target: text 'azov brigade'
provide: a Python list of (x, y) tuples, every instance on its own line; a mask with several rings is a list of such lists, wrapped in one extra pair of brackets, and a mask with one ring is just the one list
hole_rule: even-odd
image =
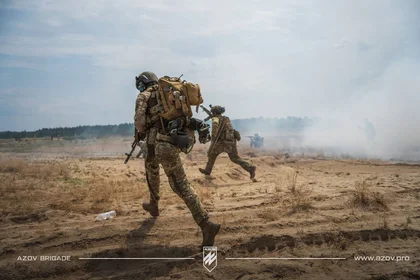
[(19, 256), (17, 257), (17, 261), (31, 262), (32, 261), (43, 261), (62, 262), (69, 261), (71, 260), (71, 256), (51, 256), (46, 255), (42, 256)]

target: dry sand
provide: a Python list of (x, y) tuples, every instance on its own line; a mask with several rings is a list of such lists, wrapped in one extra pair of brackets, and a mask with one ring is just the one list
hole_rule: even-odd
[[(393, 164), (388, 162), (347, 159), (328, 159), (321, 157), (289, 157), (280, 151), (252, 150), (242, 146), (239, 154), (257, 164), (257, 182), (251, 182), (247, 173), (223, 155), (218, 159), (212, 176), (204, 176), (197, 170), (206, 163), (205, 146), (197, 145), (191, 154), (182, 156), (188, 178), (215, 222), (221, 223), (222, 227), (215, 244), (218, 248), (218, 266), (210, 273), (203, 268), (200, 248), (201, 234), (185, 205), (172, 191), (161, 169), (161, 216), (153, 220), (140, 206), (148, 197), (143, 160), (134, 159), (124, 166), (122, 154), (130, 149), (130, 140), (113, 139), (105, 141), (21, 143), (3, 141), (0, 146), (0, 206), (0, 279), (152, 279), (398, 279), (420, 279), (420, 169), (419, 165)], [(82, 257), (120, 258), (131, 257), (193, 257), (193, 260), (78, 260)], [(34, 261), (28, 262), (18, 260), (19, 256), (72, 256), (69, 262)], [(405, 257), (399, 261), (355, 261), (354, 256), (384, 256)], [(226, 258), (246, 258), (346, 258), (342, 260), (232, 260)], [(107, 210), (117, 210), (117, 218), (102, 222), (94, 222), (96, 215)]]

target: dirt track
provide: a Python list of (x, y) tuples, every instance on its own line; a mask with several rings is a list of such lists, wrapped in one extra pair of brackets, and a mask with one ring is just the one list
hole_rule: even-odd
[[(171, 190), (162, 171), (162, 184), (161, 217), (152, 220), (140, 207), (147, 195), (142, 159), (135, 159), (124, 166), (122, 157), (54, 157), (44, 151), (44, 157), (37, 155), (37, 161), (28, 163), (32, 151), (25, 154), (17, 154), (24, 160), (11, 162), (8, 158), (14, 154), (4, 152), (0, 176), (2, 205), (0, 233), (0, 275), (5, 279), (45, 278), (50, 279), (150, 279), (291, 279), (420, 279), (420, 170), (419, 166), (397, 165), (377, 161), (337, 160), (319, 158), (287, 157), (279, 152), (253, 151), (242, 148), (239, 153), (257, 165), (257, 182), (250, 182), (248, 174), (235, 165), (225, 156), (219, 157), (213, 175), (205, 177), (198, 172), (198, 166), (205, 166), (205, 147), (197, 146), (189, 157), (183, 156), (184, 164), (188, 177), (214, 220), (223, 225), (215, 244), (218, 248), (218, 266), (210, 273), (203, 268), (200, 250), (201, 234), (183, 203)], [(368, 194), (380, 193), (370, 204), (362, 205), (354, 204), (356, 182), (364, 182), (369, 189)], [(71, 262), (17, 261), (18, 256), (71, 255)], [(122, 258), (177, 257), (181, 258), (193, 256), (193, 260), (79, 260), (80, 257)], [(353, 256), (409, 256), (409, 261), (356, 261)], [(347, 258), (344, 260), (235, 260), (226, 258), (265, 258)], [(97, 213), (113, 209), (117, 210), (117, 218), (103, 222), (93, 222)]]

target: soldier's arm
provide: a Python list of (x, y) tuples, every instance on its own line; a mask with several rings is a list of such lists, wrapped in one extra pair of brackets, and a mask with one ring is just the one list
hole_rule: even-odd
[(145, 91), (141, 93), (137, 96), (136, 102), (134, 119), (134, 123), (135, 127), (138, 132), (143, 133), (146, 131), (146, 118), (147, 102), (150, 97), (150, 92), (146, 91)]

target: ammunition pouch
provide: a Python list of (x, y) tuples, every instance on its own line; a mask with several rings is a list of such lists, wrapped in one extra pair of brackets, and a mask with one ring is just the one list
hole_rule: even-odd
[(172, 144), (176, 146), (181, 149), (181, 151), (187, 154), (191, 151), (193, 146), (191, 145), (190, 144), (190, 137), (188, 133), (180, 131), (181, 130), (175, 129), (170, 132), (170, 136), (172, 141)]
[(173, 120), (168, 123), (168, 131), (172, 131), (181, 127), (183, 123), (182, 119), (180, 118), (176, 118), (178, 119)]
[(167, 142), (172, 144), (172, 140), (171, 136), (168, 136), (161, 133), (157, 133), (156, 138), (157, 141), (163, 142)]
[(149, 112), (153, 115), (158, 115), (160, 113), (164, 112), (163, 109), (163, 107), (162, 106), (158, 104), (159, 105), (152, 106), (154, 107), (149, 108)]
[[(179, 148), (183, 152), (187, 154), (191, 151), (195, 142), (194, 135), (190, 128), (190, 123), (189, 118), (185, 118), (181, 117), (170, 121), (168, 121), (162, 118), (161, 128), (163, 124), (164, 129), (160, 129), (160, 133), (158, 133), (156, 139), (159, 141), (167, 142), (172, 144)], [(188, 131), (192, 132), (192, 136), (189, 132)], [(188, 123), (187, 127), (184, 126)]]

